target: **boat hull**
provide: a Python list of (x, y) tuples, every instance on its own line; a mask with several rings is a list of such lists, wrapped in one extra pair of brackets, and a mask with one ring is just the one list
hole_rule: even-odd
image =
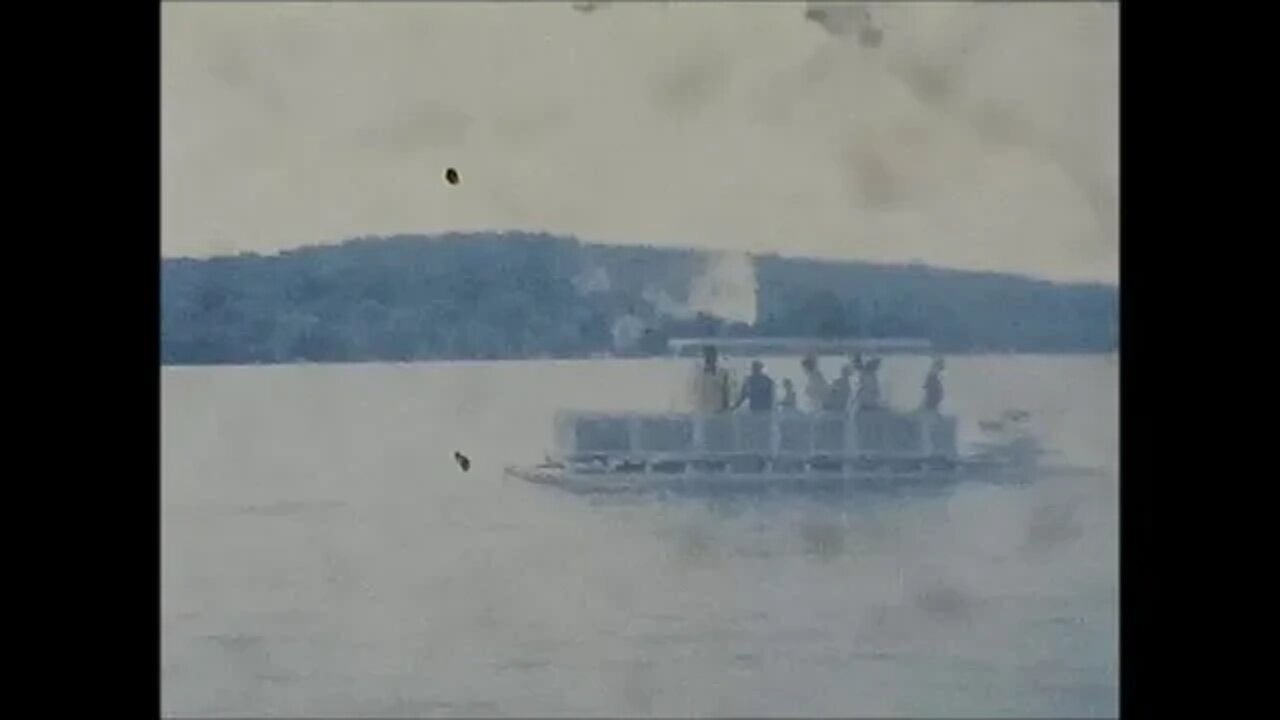
[(831, 471), (811, 470), (787, 472), (770, 471), (750, 473), (715, 471), (689, 471), (677, 473), (638, 472), (575, 469), (555, 464), (527, 467), (507, 467), (506, 476), (541, 485), (552, 486), (578, 493), (706, 492), (837, 492), (882, 491), (941, 488), (968, 481), (1010, 485), (1026, 484), (1047, 475), (1080, 474), (1087, 471), (1061, 467), (1027, 466), (980, 461), (958, 463), (948, 468), (886, 469), (869, 470), (847, 469)]

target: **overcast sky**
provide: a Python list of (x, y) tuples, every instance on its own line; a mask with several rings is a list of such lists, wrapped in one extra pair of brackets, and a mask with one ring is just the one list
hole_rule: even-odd
[[(817, 23), (800, 3), (606, 5), (586, 13), (561, 3), (236, 3), (162, 4), (162, 251), (166, 256), (264, 252), (367, 235), (485, 229), (545, 230), (605, 242), (669, 245), (1017, 271), (1055, 279), (1118, 280), (1118, 10), (1113, 3), (868, 3), (870, 20), (835, 8)], [(446, 166), (458, 167), (463, 182), (452, 188), (440, 179)]]

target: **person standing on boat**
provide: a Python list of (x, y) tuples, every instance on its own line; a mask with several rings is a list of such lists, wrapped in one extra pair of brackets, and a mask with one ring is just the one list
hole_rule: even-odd
[(793, 382), (788, 378), (784, 378), (782, 384), (784, 393), (782, 398), (779, 403), (779, 410), (795, 411), (797, 407), (797, 400)]
[(858, 372), (858, 387), (854, 402), (855, 406), (858, 410), (872, 410), (881, 408), (880, 388), (877, 375), (880, 364), (880, 358), (864, 360), (860, 352), (855, 356), (852, 368)]
[(817, 359), (815, 355), (809, 354), (802, 361), (802, 365), (806, 378), (805, 390), (807, 410), (817, 413), (823, 409), (828, 392), (828, 384), (817, 365)]
[(748, 409), (753, 412), (772, 412), (774, 405), (774, 381), (763, 372), (764, 366), (761, 361), (757, 360), (752, 362), (752, 371), (743, 383), (741, 392), (737, 401), (733, 406), (735, 410), (745, 402), (748, 402)]
[(922, 404), (922, 409), (931, 412), (938, 411), (944, 396), (943, 386), (941, 378), (944, 368), (944, 361), (942, 357), (936, 357), (932, 363), (923, 386), (924, 392), (924, 398)]
[(848, 411), (853, 393), (851, 378), (853, 371), (852, 365), (847, 364), (841, 368), (841, 376), (832, 382), (824, 403), (824, 410), (828, 412), (844, 413)]
[(730, 378), (727, 370), (718, 366), (718, 352), (714, 346), (706, 346), (703, 350), (703, 364), (694, 375), (692, 391), (694, 410), (699, 413), (717, 413), (726, 411), (730, 404)]

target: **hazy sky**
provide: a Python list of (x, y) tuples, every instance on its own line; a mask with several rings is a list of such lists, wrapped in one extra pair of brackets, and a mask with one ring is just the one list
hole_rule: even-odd
[[(861, 17), (829, 12), (825, 26), (807, 17), (804, 3), (607, 5), (586, 13), (561, 3), (165, 3), (162, 7), (162, 247), (164, 255), (207, 255), (336, 242), (351, 236), (506, 228), (572, 233), (585, 240), (698, 247), (1019, 271), (1061, 279), (1118, 279), (1118, 13), (1114, 3), (867, 3), (881, 43), (860, 42)], [(458, 167), (463, 183), (453, 188), (440, 179), (446, 166)]]

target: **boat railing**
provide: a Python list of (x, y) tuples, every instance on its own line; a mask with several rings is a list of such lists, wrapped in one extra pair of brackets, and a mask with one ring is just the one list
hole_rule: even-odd
[(752, 455), (778, 458), (929, 457), (953, 458), (957, 455), (956, 418), (929, 411), (901, 412), (890, 410), (872, 410), (846, 414), (785, 411), (765, 413), (737, 412), (716, 414), (563, 412), (556, 417), (556, 446), (563, 457), (590, 456), (631, 457), (654, 461), (695, 457), (711, 459)]

